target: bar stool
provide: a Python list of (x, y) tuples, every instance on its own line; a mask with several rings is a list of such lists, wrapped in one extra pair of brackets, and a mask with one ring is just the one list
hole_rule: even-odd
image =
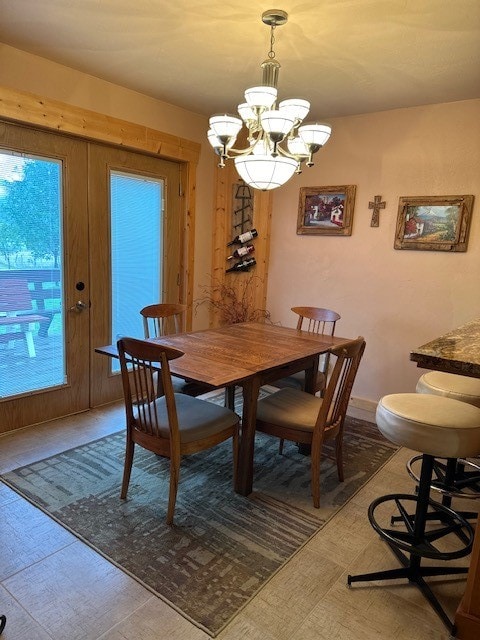
[[(422, 465), (417, 495), (389, 494), (376, 499), (369, 505), (368, 516), (370, 522), (381, 538), (385, 540), (403, 567), (354, 576), (349, 575), (347, 581), (349, 586), (355, 582), (406, 578), (420, 589), (449, 630), (453, 630), (453, 625), (426, 581), (424, 577), (461, 574), (468, 572), (466, 567), (425, 566), (421, 564), (422, 557), (444, 561), (460, 558), (470, 553), (473, 540), (473, 530), (468, 521), (449, 507), (434, 501), (430, 498), (430, 487), (435, 457), (458, 458), (474, 456), (480, 454), (480, 409), (458, 400), (426, 394), (403, 393), (388, 395), (382, 398), (377, 406), (376, 419), (380, 432), (393, 443), (422, 452)], [(395, 527), (387, 514), (392, 511), (383, 509), (386, 502), (395, 505), (404, 527)], [(434, 514), (435, 518), (429, 519), (430, 514)]]
[(429, 371), (420, 377), (415, 388), (417, 393), (432, 394), (447, 397), (468, 403), (480, 408), (480, 379), (437, 371)]
[[(452, 459), (447, 460), (435, 459), (432, 488), (442, 494), (442, 503), (450, 507), (453, 498), (476, 499), (480, 498), (480, 460)], [(420, 377), (416, 386), (416, 393), (428, 394), (451, 398), (467, 403), (480, 408), (480, 379), (437, 371), (429, 371)], [(407, 461), (407, 470), (411, 477), (418, 482), (419, 476), (417, 469), (421, 456), (416, 456)], [(477, 519), (477, 512), (461, 512), (467, 519)]]

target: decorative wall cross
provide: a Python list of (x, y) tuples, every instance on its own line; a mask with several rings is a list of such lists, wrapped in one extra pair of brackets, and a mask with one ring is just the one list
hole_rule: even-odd
[(376, 195), (373, 202), (369, 202), (369, 209), (373, 209), (371, 221), (371, 227), (379, 227), (379, 221), (380, 209), (384, 209), (386, 205), (386, 202), (382, 200), (380, 195)]

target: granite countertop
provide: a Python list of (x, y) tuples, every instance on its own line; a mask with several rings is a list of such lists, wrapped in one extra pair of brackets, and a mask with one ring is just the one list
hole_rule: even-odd
[(418, 367), (442, 371), (480, 378), (480, 319), (476, 319), (419, 347), (411, 352), (410, 360), (417, 362)]

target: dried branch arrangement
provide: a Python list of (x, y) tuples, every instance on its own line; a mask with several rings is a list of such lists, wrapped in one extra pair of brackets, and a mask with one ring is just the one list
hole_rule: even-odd
[(200, 287), (203, 295), (194, 301), (194, 309), (197, 310), (199, 306), (206, 304), (212, 310), (217, 311), (223, 324), (232, 324), (251, 321), (258, 321), (262, 319), (270, 320), (270, 314), (267, 310), (263, 309), (254, 308), (253, 301), (254, 280), (259, 278), (255, 275), (251, 275), (240, 282), (236, 281), (236, 286), (234, 287), (214, 279), (212, 285), (204, 285)]

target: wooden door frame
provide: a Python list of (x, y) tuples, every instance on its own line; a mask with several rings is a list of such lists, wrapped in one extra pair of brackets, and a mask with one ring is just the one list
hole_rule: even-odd
[(0, 87), (0, 118), (82, 138), (86, 140), (99, 141), (181, 163), (185, 198), (183, 231), (185, 239), (183, 267), (184, 298), (183, 302), (187, 304), (186, 325), (187, 330), (191, 330), (192, 318), (194, 275), (195, 210), (196, 173), (201, 147), (198, 143), (137, 124), (29, 93), (10, 88)]

